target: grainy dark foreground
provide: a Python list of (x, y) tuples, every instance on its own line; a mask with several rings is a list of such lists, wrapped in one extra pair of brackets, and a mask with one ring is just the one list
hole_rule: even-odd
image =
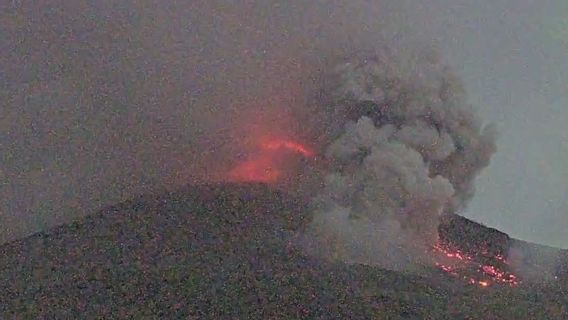
[[(288, 244), (291, 235), (310, 221), (300, 202), (260, 184), (191, 187), (155, 196), (143, 196), (102, 211), (81, 221), (0, 246), (0, 319), (77, 319), (81, 318), (192, 319), (494, 319), (568, 319), (568, 299), (564, 279), (548, 285), (523, 284), (514, 288), (506, 285), (497, 285), (485, 288), (465, 284), (433, 269), (430, 277), (421, 277), (365, 266), (350, 266), (326, 263), (307, 257)], [(486, 228), (457, 218), (445, 224), (453, 227), (445, 230), (447, 236), (468, 239), (477, 232), (494, 232)], [(495, 231), (492, 236), (500, 242), (491, 246), (490, 250), (502, 250), (513, 240)]]

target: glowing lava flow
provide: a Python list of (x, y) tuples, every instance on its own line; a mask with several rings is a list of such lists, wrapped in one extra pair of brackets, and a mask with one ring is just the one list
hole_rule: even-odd
[(262, 140), (258, 147), (259, 149), (255, 157), (237, 165), (229, 173), (230, 180), (242, 182), (255, 182), (274, 183), (282, 176), (283, 170), (281, 160), (282, 156), (290, 153), (299, 154), (305, 157), (311, 157), (315, 154), (305, 146), (297, 142), (284, 139), (267, 139)]
[(266, 150), (275, 150), (284, 149), (296, 152), (301, 154), (305, 156), (305, 157), (309, 157), (313, 156), (313, 152), (302, 145), (298, 143), (292, 141), (282, 140), (266, 140), (261, 143), (261, 147)]
[[(497, 283), (508, 284), (512, 286), (518, 285), (520, 281), (515, 275), (509, 272), (502, 270), (495, 266), (491, 265), (483, 264), (477, 261), (471, 256), (449, 246), (438, 243), (433, 248), (434, 251), (442, 254), (446, 257), (456, 261), (451, 265), (456, 265), (455, 267), (436, 262), (436, 266), (441, 270), (455, 277), (462, 278), (470, 284), (476, 284), (482, 287), (487, 287), (492, 283)], [(500, 255), (493, 257), (503, 264), (507, 263), (504, 257)], [(473, 269), (477, 274), (476, 276), (468, 275)]]

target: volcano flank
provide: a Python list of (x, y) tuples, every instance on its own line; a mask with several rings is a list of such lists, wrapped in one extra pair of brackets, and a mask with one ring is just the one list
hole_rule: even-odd
[[(469, 284), (432, 267), (419, 274), (391, 271), (377, 267), (326, 261), (305, 255), (295, 244), (296, 236), (313, 220), (305, 201), (263, 184), (252, 183), (242, 184), (230, 183), (187, 187), (159, 194), (144, 195), (108, 208), (76, 222), (0, 246), (0, 318), (85, 318), (246, 319), (371, 319), (567, 319), (568, 277), (558, 269), (553, 281), (524, 281), (515, 286), (497, 282), (487, 287)], [(447, 216), (439, 227), (440, 239), (478, 260), (489, 254), (495, 256), (506, 255), (513, 247), (524, 252), (525, 265), (534, 264), (537, 256), (528, 254), (542, 251), (537, 246), (510, 239), (507, 235), (458, 216)]]

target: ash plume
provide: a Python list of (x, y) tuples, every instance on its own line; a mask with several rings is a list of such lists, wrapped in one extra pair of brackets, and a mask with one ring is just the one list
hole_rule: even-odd
[[(431, 238), (439, 213), (461, 209), (473, 193), (472, 179), (488, 160), (493, 148), (491, 133), (480, 135), (481, 125), (463, 101), (463, 91), (459, 82), (429, 55), (410, 57), (392, 49), (350, 60), (328, 69), (329, 60), (394, 38), (411, 42), (415, 37), (401, 22), (407, 8), (399, 1), (303, 1), (288, 3), (277, 1), (204, 1), (184, 2), (146, 0), (126, 3), (97, 2), (85, 7), (68, 2), (24, 3), (11, 13), (2, 10), (1, 24), (10, 45), (2, 48), (0, 91), (3, 115), (1, 145), (6, 155), (0, 164), (0, 243), (68, 221), (138, 194), (184, 185), (222, 180), (230, 169), (253, 153), (257, 139), (269, 134), (308, 144), (331, 165), (309, 168), (304, 175), (324, 175), (324, 190), (305, 186), (306, 193), (320, 193), (313, 205), (321, 212), (336, 212), (348, 222), (371, 220), (373, 226), (388, 226), (391, 240), (398, 236)], [(324, 76), (325, 89), (312, 108), (306, 93), (316, 93), (321, 70), (332, 70)], [(30, 50), (38, 52), (32, 56), (18, 54)], [(395, 243), (421, 243), (412, 239)], [(314, 223), (327, 216), (316, 214)]]
[(346, 59), (338, 64), (326, 77), (326, 112), (336, 121), (329, 124), (325, 157), (330, 163), (324, 178), (323, 190), (314, 201), (315, 216), (310, 229), (318, 240), (317, 251), (345, 261), (382, 265), (393, 269), (426, 259), (425, 249), (436, 241), (439, 219), (442, 214), (462, 210), (474, 194), (474, 181), (477, 174), (488, 165), (495, 148), (495, 131), (493, 126), (483, 126), (473, 109), (467, 102), (461, 81), (441, 62), (437, 55), (427, 52), (385, 48), (368, 55)]

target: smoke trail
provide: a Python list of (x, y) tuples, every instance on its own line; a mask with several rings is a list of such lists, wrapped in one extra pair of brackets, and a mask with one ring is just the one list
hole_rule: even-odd
[(314, 202), (315, 214), (311, 229), (325, 246), (336, 258), (349, 261), (384, 265), (392, 268), (422, 259), (421, 254), (426, 246), (436, 240), (439, 217), (444, 213), (463, 209), (474, 194), (474, 178), (488, 163), (495, 150), (495, 131), (493, 126), (482, 127), (481, 122), (465, 99), (464, 89), (460, 81), (434, 54), (390, 49), (380, 50), (362, 58), (358, 57), (342, 61), (329, 75), (326, 91), (331, 103), (328, 112), (345, 124), (329, 131), (332, 136), (324, 152), (331, 165), (324, 179), (324, 190)]

